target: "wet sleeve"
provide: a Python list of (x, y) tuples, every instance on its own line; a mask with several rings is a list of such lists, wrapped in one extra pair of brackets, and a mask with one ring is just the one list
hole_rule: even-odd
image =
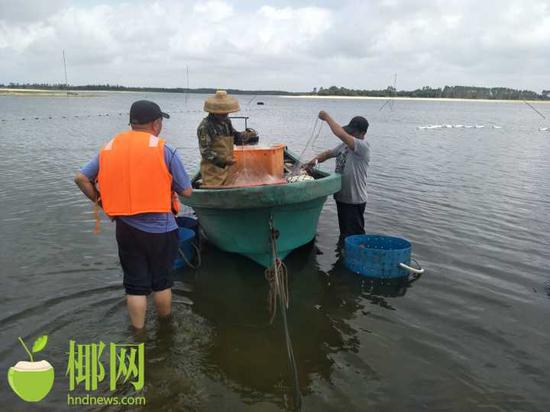
[(98, 154), (84, 166), (80, 169), (80, 172), (84, 175), (91, 181), (92, 181), (96, 180), (99, 170), (99, 154)]
[(176, 152), (176, 150), (165, 144), (164, 149), (164, 156), (165, 162), (168, 167), (169, 171), (173, 178), (172, 184), (172, 188), (175, 192), (180, 193), (184, 190), (191, 187), (191, 183), (190, 179), (180, 158)]

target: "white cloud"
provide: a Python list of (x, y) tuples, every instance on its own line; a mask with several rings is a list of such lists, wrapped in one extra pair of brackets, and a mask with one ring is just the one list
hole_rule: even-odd
[(17, 0), (0, 0), (0, 20), (23, 23), (47, 18), (58, 11), (67, 6), (68, 2), (67, 0)]
[(205, 19), (208, 21), (214, 22), (221, 21), (230, 17), (233, 16), (233, 7), (225, 2), (215, 0), (217, 1), (212, 1), (200, 2), (194, 5), (193, 10), (199, 19)]
[(316, 7), (295, 2), (279, 6), (276, 1), (262, 4), (225, 1), (167, 0), (118, 3), (96, 1), (92, 4), (66, 1), (43, 2), (36, 0), (18, 3), (0, 0), (0, 82), (19, 81), (62, 82), (61, 50), (66, 49), (71, 82), (76, 84), (93, 83), (118, 83), (130, 85), (182, 86), (186, 66), (190, 66), (192, 86), (217, 86), (247, 88), (307, 90), (315, 86), (340, 85), (359, 88), (381, 88), (391, 83), (395, 72), (399, 73), (398, 87), (413, 88), (428, 84), (435, 86), (455, 84), (503, 85), (536, 89), (548, 88), (550, 55), (547, 51), (550, 38), (550, 6), (546, 0), (503, 0), (498, 2), (405, 0), (347, 1)]

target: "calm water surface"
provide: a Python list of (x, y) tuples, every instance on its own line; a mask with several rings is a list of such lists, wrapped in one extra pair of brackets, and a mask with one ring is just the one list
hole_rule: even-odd
[[(413, 243), (413, 253), (427, 271), (412, 287), (371, 285), (343, 269), (336, 252), (338, 228), (334, 202), (330, 198), (323, 209), (315, 241), (288, 256), (291, 297), (289, 320), (305, 410), (504, 410), (547, 411), (550, 407), (550, 253), (550, 133), (537, 131), (548, 124), (522, 103), (398, 101), (380, 111), (381, 100), (313, 100), (259, 97), (266, 105), (246, 104), (251, 97), (241, 96), (242, 114), (252, 116), (248, 125), (258, 130), (264, 143), (284, 143), (299, 153), (311, 133), (316, 112), (323, 108), (344, 124), (352, 115), (365, 115), (371, 123), (368, 136), (372, 150), (367, 211), (367, 231), (405, 237)], [(178, 149), (189, 171), (195, 170), (199, 160), (195, 130), (202, 116), (202, 96), (123, 94), (102, 93), (86, 97), (0, 97), (1, 284), (5, 294), (0, 302), (0, 398), (14, 410), (59, 410), (65, 408), (69, 382), (65, 374), (69, 338), (81, 343), (146, 341), (146, 410), (279, 410), (289, 408), (291, 389), (280, 322), (269, 326), (266, 304), (267, 285), (261, 268), (247, 259), (205, 246), (201, 269), (178, 272), (174, 320), (160, 325), (150, 311), (146, 336), (135, 336), (129, 331), (112, 224), (104, 220), (100, 235), (93, 235), (93, 211), (72, 181), (75, 171), (92, 157), (103, 143), (126, 126), (130, 102), (144, 97), (155, 100), (172, 115), (162, 135)], [(16, 339), (20, 335), (29, 343), (45, 332), (51, 337), (43, 356), (55, 366), (56, 382), (48, 398), (36, 405), (24, 404), (10, 391), (4, 378), (8, 368), (27, 356)], [(503, 128), (417, 130), (418, 126), (430, 124), (498, 125)], [(326, 126), (307, 157), (338, 143)], [(550, 117), (550, 106), (539, 105), (539, 109)], [(112, 395), (104, 385), (95, 394)], [(118, 395), (132, 394), (124, 389)]]

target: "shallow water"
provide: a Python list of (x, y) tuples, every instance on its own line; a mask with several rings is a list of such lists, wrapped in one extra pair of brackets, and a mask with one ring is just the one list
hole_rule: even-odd
[[(292, 253), (286, 260), (290, 275), (291, 304), (288, 316), (305, 410), (547, 410), (550, 403), (550, 317), (550, 253), (550, 133), (538, 130), (549, 125), (522, 103), (398, 101), (380, 111), (383, 100), (306, 100), (262, 96), (265, 106), (245, 105), (251, 98), (243, 96), (240, 102), (263, 143), (284, 143), (299, 154), (312, 131), (316, 112), (324, 108), (342, 123), (358, 113), (366, 116), (371, 124), (368, 136), (372, 151), (366, 221), (368, 232), (403, 236), (413, 243), (413, 252), (427, 273), (409, 287), (373, 285), (344, 270), (336, 253), (338, 230), (334, 201), (329, 198), (321, 214), (316, 241)], [(173, 117), (165, 123), (164, 137), (179, 150), (189, 172), (198, 166), (196, 127), (202, 117), (202, 96), (164, 94), (100, 93), (90, 97), (0, 97), (1, 280), (5, 293), (0, 305), (0, 365), (4, 371), (27, 356), (16, 338), (21, 335), (28, 344), (45, 332), (50, 340), (42, 356), (55, 366), (56, 380), (51, 394), (37, 405), (24, 404), (2, 383), (0, 397), (16, 410), (60, 410), (67, 404), (68, 380), (65, 374), (69, 338), (81, 343), (146, 341), (146, 410), (278, 410), (290, 407), (291, 388), (280, 321), (269, 326), (266, 301), (267, 287), (262, 268), (244, 258), (205, 246), (200, 270), (178, 272), (174, 320), (169, 324), (158, 323), (150, 311), (145, 335), (136, 337), (129, 331), (112, 224), (103, 220), (100, 235), (93, 235), (93, 211), (72, 181), (75, 171), (92, 157), (100, 146), (128, 124), (126, 112), (132, 101), (145, 97), (155, 100)], [(325, 125), (314, 147), (317, 152), (338, 144)], [(494, 125), (503, 127), (417, 129), (429, 124)], [(109, 396), (108, 385), (97, 392)], [(549, 116), (550, 105), (539, 108)], [(237, 130), (245, 127), (235, 120)]]

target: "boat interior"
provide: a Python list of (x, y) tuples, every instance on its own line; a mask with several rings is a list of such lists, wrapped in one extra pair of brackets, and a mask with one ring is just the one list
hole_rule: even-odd
[(269, 147), (247, 146), (237, 146), (234, 151), (236, 161), (235, 165), (231, 166), (229, 176), (225, 185), (221, 186), (203, 186), (200, 172), (193, 178), (192, 183), (194, 189), (222, 189), (284, 184), (319, 179), (328, 176), (328, 173), (315, 168), (304, 168), (296, 156), (288, 151), (285, 145), (280, 144)]

